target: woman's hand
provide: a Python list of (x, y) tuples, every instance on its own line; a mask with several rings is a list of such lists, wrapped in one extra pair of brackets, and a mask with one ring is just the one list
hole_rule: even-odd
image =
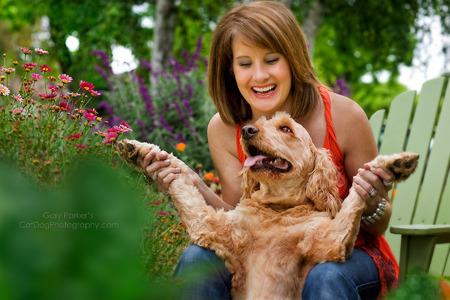
[[(142, 164), (142, 168), (146, 171), (149, 177), (152, 178), (154, 184), (161, 193), (168, 195), (169, 187), (171, 182), (177, 178), (181, 171), (180, 168), (169, 167), (170, 165), (170, 161), (168, 158), (168, 153), (162, 150), (156, 158), (156, 154), (152, 151), (145, 156)], [(161, 171), (160, 170), (161, 168), (167, 168)]]
[(358, 176), (354, 176), (355, 189), (365, 202), (366, 204), (366, 208), (362, 215), (370, 215), (374, 213), (379, 204), (383, 198), (388, 199), (389, 198), (388, 193), (392, 187), (392, 175), (386, 171), (380, 168), (371, 168), (369, 164), (364, 164), (364, 168), (358, 169)]
[[(392, 175), (386, 171), (380, 168), (371, 168), (369, 164), (364, 164), (364, 168), (358, 169), (358, 173), (353, 179), (353, 185), (356, 191), (366, 203), (366, 207), (363, 213), (363, 216), (372, 216), (376, 212), (378, 208), (384, 209), (383, 213), (379, 219), (373, 219), (374, 222), (362, 222), (362, 225), (366, 225), (364, 230), (376, 236), (382, 235), (388, 228), (392, 209), (388, 193), (392, 188)], [(384, 198), (386, 200), (385, 204), (381, 203)]]

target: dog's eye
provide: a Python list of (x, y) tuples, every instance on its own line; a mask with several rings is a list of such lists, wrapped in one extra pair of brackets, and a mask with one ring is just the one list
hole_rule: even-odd
[(282, 131), (286, 133), (288, 133), (292, 132), (291, 128), (287, 126), (283, 125), (285, 126), (281, 126), (280, 129)]

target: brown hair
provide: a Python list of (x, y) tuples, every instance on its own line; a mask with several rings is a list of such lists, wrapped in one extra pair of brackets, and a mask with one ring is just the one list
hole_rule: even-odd
[(294, 16), (290, 10), (278, 2), (260, 1), (235, 7), (223, 16), (217, 25), (212, 39), (208, 67), (208, 84), (209, 92), (223, 121), (228, 124), (241, 124), (253, 118), (251, 108), (239, 92), (232, 69), (233, 58), (232, 47), (233, 38), (239, 33), (251, 43), (259, 47), (269, 49), (286, 57), (292, 74), (292, 84), (291, 91), (293, 99), (291, 115), (294, 119), (307, 116), (314, 108), (320, 96), (319, 92), (317, 87), (320, 83), (314, 71), (309, 55), (305, 38)]

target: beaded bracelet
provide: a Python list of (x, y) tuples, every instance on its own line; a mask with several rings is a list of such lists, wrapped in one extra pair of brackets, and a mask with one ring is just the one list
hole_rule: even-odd
[(361, 221), (365, 224), (367, 225), (372, 224), (379, 220), (383, 216), (386, 209), (386, 203), (387, 203), (386, 199), (382, 198), (382, 199), (378, 204), (376, 211), (371, 215), (366, 216), (362, 216)]

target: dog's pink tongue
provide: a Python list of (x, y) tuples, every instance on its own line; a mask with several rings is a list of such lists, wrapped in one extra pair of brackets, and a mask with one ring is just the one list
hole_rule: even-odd
[(244, 165), (244, 167), (250, 167), (256, 164), (257, 162), (262, 160), (268, 156), (262, 155), (258, 155), (256, 156), (249, 157), (245, 160)]

